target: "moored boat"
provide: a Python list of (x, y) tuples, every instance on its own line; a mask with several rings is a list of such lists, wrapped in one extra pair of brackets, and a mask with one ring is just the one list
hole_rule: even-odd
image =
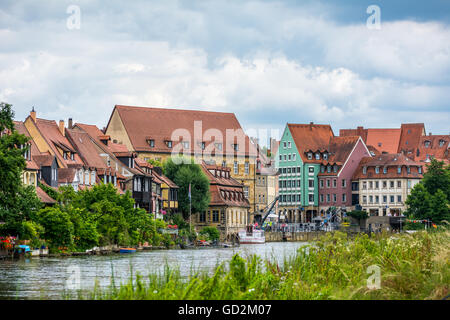
[(239, 234), (239, 243), (242, 244), (264, 244), (265, 242), (265, 237), (264, 230), (260, 229), (256, 229), (256, 227), (252, 225), (248, 225), (245, 230), (243, 230), (239, 231), (238, 236)]
[(122, 253), (135, 253), (136, 251), (136, 249), (134, 248), (120, 248), (119, 252)]

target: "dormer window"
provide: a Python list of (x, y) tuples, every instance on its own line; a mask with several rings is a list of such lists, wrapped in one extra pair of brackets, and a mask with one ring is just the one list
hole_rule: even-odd
[(167, 142), (166, 140), (166, 144), (168, 148), (172, 148), (172, 141), (168, 140)]
[(318, 160), (320, 160), (320, 153), (316, 153), (315, 155), (315, 159)]
[(443, 147), (446, 141), (441, 139), (440, 141), (439, 139), (439, 146), (442, 147)]
[(74, 161), (74, 153), (71, 153), (70, 156), (71, 160)]
[(308, 152), (307, 156), (308, 160), (312, 160), (312, 153), (310, 152)]
[(327, 167), (327, 172), (330, 173), (331, 173), (331, 167), (329, 164)]
[(399, 173), (397, 174), (401, 174), (401, 166), (398, 166), (397, 172)]
[(383, 174), (387, 174), (387, 167), (383, 167)]
[(427, 140), (427, 141), (424, 142), (425, 149), (426, 148), (428, 148), (429, 147), (431, 142)]
[(154, 139), (148, 139), (147, 142), (151, 148), (155, 147), (155, 143)]
[(421, 174), (422, 174), (422, 168), (420, 165), (418, 168), (418, 173)]
[(363, 169), (363, 174), (367, 174), (367, 167), (364, 166)]
[(337, 165), (334, 165), (333, 168), (333, 172), (336, 173), (337, 173)]
[(407, 174), (410, 174), (411, 172), (409, 165), (407, 168)]
[(68, 158), (67, 152), (63, 152), (63, 157), (66, 161)]
[(378, 165), (375, 169), (375, 173), (378, 174), (379, 174), (379, 169)]
[(329, 154), (325, 153), (324, 152), (323, 157), (324, 160), (328, 160), (328, 155)]

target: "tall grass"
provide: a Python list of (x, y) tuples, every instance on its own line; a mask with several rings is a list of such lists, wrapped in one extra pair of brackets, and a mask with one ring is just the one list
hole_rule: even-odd
[[(182, 278), (178, 270), (167, 267), (161, 275), (150, 275), (146, 280), (138, 275), (119, 286), (112, 285), (106, 289), (96, 286), (91, 292), (78, 296), (83, 299), (256, 299), (441, 299), (449, 294), (450, 282), (450, 231), (443, 231), (431, 233), (422, 231), (412, 234), (383, 234), (370, 237), (364, 234), (349, 239), (345, 233), (326, 234), (318, 241), (313, 244), (302, 247), (293, 255), (284, 259), (283, 263), (278, 264), (273, 260), (263, 260), (257, 256), (251, 256), (245, 259), (236, 254), (228, 263), (217, 266), (213, 273), (201, 272), (193, 273), (188, 279)], [(371, 275), (366, 269), (373, 264), (380, 268), (381, 281), (379, 289), (368, 289), (367, 280)]]

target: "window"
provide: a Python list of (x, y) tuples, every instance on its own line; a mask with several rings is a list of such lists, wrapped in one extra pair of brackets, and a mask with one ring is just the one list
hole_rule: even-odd
[(326, 153), (323, 154), (323, 159), (326, 160), (328, 159), (328, 154)]
[(234, 151), (238, 151), (239, 149), (238, 144), (233, 144), (233, 147)]
[(324, 182), (322, 178), (320, 181), (320, 188), (324, 188)]
[(244, 186), (244, 197), (247, 198), (248, 198), (249, 192), (249, 187), (248, 186)]
[(291, 142), (289, 140), (288, 144), (288, 148), (291, 148)]
[(321, 173), (324, 173), (325, 171), (325, 166), (322, 165), (320, 169)]
[(422, 168), (420, 165), (418, 168), (418, 173), (421, 174), (422, 174)]
[(282, 168), (283, 175), (284, 174), (288, 173), (287, 172), (287, 168)]
[(367, 196), (363, 196), (363, 202), (364, 204), (367, 203)]
[(363, 167), (363, 174), (367, 174), (367, 167)]
[(383, 167), (383, 174), (387, 174), (387, 167)]
[(236, 161), (234, 161), (234, 168), (233, 166), (234, 170), (234, 174), (238, 174), (238, 162)]
[(375, 196), (375, 203), (379, 203), (379, 196)]
[(309, 187), (310, 188), (314, 188), (314, 180), (313, 179), (309, 179), (308, 183)]
[(314, 203), (314, 194), (309, 194), (308, 201), (309, 199), (309, 203)]
[(402, 181), (401, 183), (401, 181), (397, 181), (397, 187), (400, 188), (401, 188)]
[(387, 181), (383, 181), (382, 183), (384, 184), (382, 186), (384, 190), (385, 189), (387, 188)]
[(439, 147), (443, 147), (445, 143), (445, 140), (441, 140), (443, 139), (439, 140)]
[(320, 202), (324, 202), (324, 199), (323, 194), (320, 194)]
[(337, 179), (333, 179), (333, 188), (336, 188), (337, 186)]
[(279, 188), (282, 188), (282, 181), (280, 179), (279, 184)]
[(291, 161), (291, 154), (288, 154), (288, 161)]
[(342, 194), (342, 202), (345, 203), (346, 201), (346, 194), (344, 194), (346, 193)]
[(226, 161), (222, 161), (222, 167), (226, 167)]
[(342, 182), (342, 187), (345, 188), (346, 188), (346, 179), (343, 179)]
[(373, 196), (369, 196), (369, 203), (372, 203), (373, 201)]
[(400, 203), (402, 202), (402, 197), (403, 196), (399, 195), (397, 197), (397, 202)]
[(287, 187), (290, 188), (291, 186), (291, 182), (289, 179), (287, 182)]
[(327, 202), (330, 202), (330, 194), (327, 194), (327, 198), (326, 196)]
[(328, 178), (326, 181), (327, 188), (330, 188), (330, 181)]
[(375, 189), (379, 189), (379, 183), (377, 180), (375, 183)]
[(68, 156), (67, 158), (67, 152), (63, 152), (63, 158), (67, 160)]
[(154, 139), (149, 139), (151, 140), (147, 140), (150, 147), (153, 147), (151, 148), (155, 147), (155, 143)]
[(301, 180), (297, 180), (297, 187), (300, 188), (301, 186)]
[(199, 222), (206, 222), (206, 212), (204, 211), (202, 211), (199, 216)]
[(316, 153), (315, 155), (315, 159), (318, 160), (320, 160), (320, 153)]
[(333, 172), (336, 173), (337, 173), (337, 165), (334, 165), (333, 168)]
[(387, 203), (387, 196), (385, 195), (383, 195), (383, 203)]
[(249, 174), (249, 162), (245, 162), (245, 174)]
[(409, 165), (407, 168), (407, 174), (410, 174), (411, 172)]
[(294, 154), (296, 153), (292, 154), (292, 160), (295, 161), (296, 161), (296, 154)]
[(379, 174), (379, 169), (378, 165), (375, 169), (375, 173), (378, 174)]
[(299, 173), (300, 175), (301, 171), (301, 167), (297, 167), (297, 173)]
[(390, 181), (390, 188), (394, 188), (394, 184), (395, 185), (394, 181)]
[(309, 167), (308, 171), (309, 169), (309, 173), (314, 173), (314, 167)]
[(172, 148), (172, 141), (167, 141), (166, 144), (167, 142), (167, 147), (170, 148)]
[(328, 165), (327, 168), (327, 172), (330, 173), (331, 173), (331, 166)]
[(74, 161), (74, 153), (71, 153), (70, 156), (71, 160)]
[(333, 194), (333, 202), (337, 202), (337, 195), (335, 194)]
[(424, 142), (425, 149), (426, 148), (428, 148), (429, 147), (431, 142), (427, 140), (427, 141)]
[(390, 197), (390, 203), (394, 203), (395, 202), (394, 197), (392, 194)]
[(212, 217), (212, 221), (214, 222), (218, 222), (219, 220), (219, 211), (217, 210), (213, 210)]
[(284, 161), (287, 161), (287, 155), (285, 153), (284, 157)]
[(362, 189), (365, 190), (367, 189), (367, 182), (364, 181), (362, 185)]
[(204, 150), (206, 146), (205, 142), (201, 142), (201, 146), (202, 150)]
[(289, 166), (287, 169), (287, 173), (290, 174), (291, 173), (291, 169)]
[(287, 146), (287, 142), (285, 142), (287, 141), (283, 142), (283, 147), (285, 150)]
[(369, 181), (369, 189), (372, 189), (373, 187), (373, 182), (371, 181)]
[(187, 141), (183, 141), (183, 148), (188, 149), (189, 147), (189, 142)]
[(401, 174), (401, 166), (398, 166), (397, 171), (398, 174)]
[(282, 161), (283, 159), (283, 157), (280, 153), (279, 158), (279, 160)]
[(310, 151), (307, 155), (307, 158), (310, 160), (312, 160), (312, 154)]

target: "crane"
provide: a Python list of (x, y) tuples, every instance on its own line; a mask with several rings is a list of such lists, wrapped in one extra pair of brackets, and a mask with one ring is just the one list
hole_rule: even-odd
[(267, 206), (262, 210), (264, 216), (261, 221), (260, 225), (263, 226), (264, 223), (268, 216), (271, 212), (273, 208), (279, 199), (279, 196), (276, 196), (274, 200)]

